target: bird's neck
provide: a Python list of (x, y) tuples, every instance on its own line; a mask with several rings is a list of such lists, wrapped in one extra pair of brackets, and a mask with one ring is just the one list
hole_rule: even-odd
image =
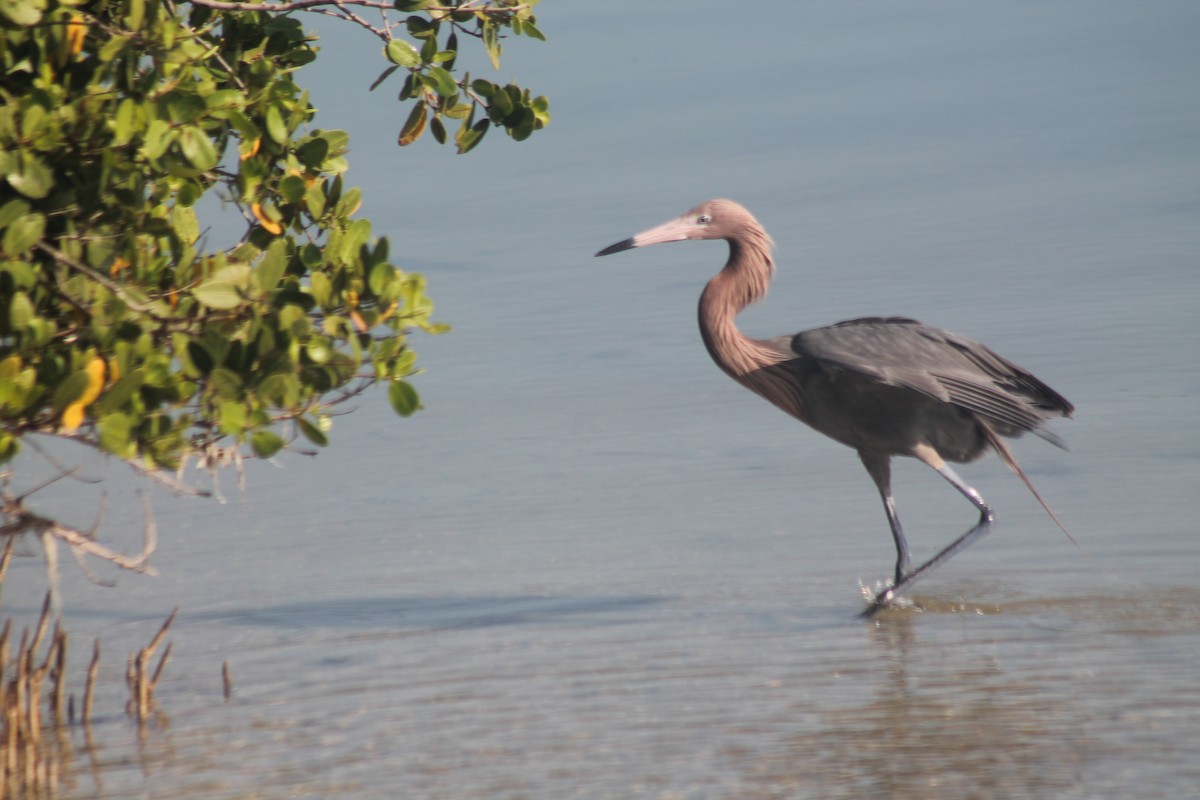
[(719, 367), (736, 379), (779, 360), (771, 350), (758, 341), (742, 334), (736, 327), (735, 318), (742, 309), (764, 297), (774, 270), (770, 240), (763, 231), (752, 232), (738, 241), (730, 241), (730, 257), (724, 269), (709, 282), (701, 296), (699, 306), (699, 320), (702, 337), (710, 355)]

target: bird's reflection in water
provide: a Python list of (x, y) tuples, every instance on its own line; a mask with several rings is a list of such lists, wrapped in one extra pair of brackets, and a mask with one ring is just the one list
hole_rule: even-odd
[[(863, 684), (864, 701), (835, 707), (823, 702), (817, 725), (784, 736), (775, 750), (755, 752), (741, 767), (751, 789), (745, 796), (776, 796), (784, 787), (796, 796), (830, 798), (888, 798), (892, 800), (927, 800), (934, 798), (1072, 797), (1087, 764), (1101, 757), (1103, 747), (1065, 706), (1071, 693), (1056, 690), (1056, 683), (1070, 677), (1011, 674), (987, 642), (969, 641), (967, 632), (957, 641), (923, 642), (916, 623), (921, 611), (891, 608), (865, 628), (876, 661), (863, 673), (851, 677)], [(797, 716), (811, 715), (811, 697), (796, 703)]]

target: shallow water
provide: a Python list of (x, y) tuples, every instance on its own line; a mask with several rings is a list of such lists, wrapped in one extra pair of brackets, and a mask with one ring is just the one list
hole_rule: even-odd
[[(91, 749), (76, 735), (68, 797), (760, 798), (1185, 797), (1199, 782), (1200, 543), (1192, 503), (1200, 473), (1200, 269), (1196, 8), (1188, 3), (1060, 5), (918, 3), (878, 8), (797, 4), (742, 26), (724, 4), (547, 3), (538, 8), (549, 43), (512, 42), (504, 71), (552, 96), (553, 126), (520, 146), (491, 139), (465, 160), (420, 144), (410, 153), (391, 146), (403, 116), (390, 99), (365, 92), (378, 70), (354, 35), (325, 40), (330, 73), (314, 89), (321, 125), (349, 127), (367, 215), (423, 273), (453, 334), (421, 341), (423, 413), (401, 422), (374, 396), (336, 423), (329, 452), (250, 466), (245, 500), (227, 477), (227, 504), (153, 496), (161, 538), (156, 579), (121, 576), (119, 589), (92, 587), (63, 564), (74, 675), (81, 681), (93, 635), (106, 647)], [(736, 386), (710, 364), (694, 328), (695, 297), (725, 254), (718, 243), (690, 243), (592, 260), (597, 249), (719, 194), (751, 206), (778, 241), (780, 273), (766, 304), (743, 315), (744, 329), (764, 337), (862, 314), (905, 314), (976, 337), (1028, 367), (1078, 405), (1077, 419), (1058, 425), (1072, 451), (1021, 440), (1017, 458), (1087, 553), (1065, 539), (1020, 483), (993, 459), (959, 470), (999, 511), (995, 532), (914, 587), (915, 608), (861, 620), (861, 589), (890, 573), (893, 549), (875, 492), (853, 453), (808, 431)], [(972, 522), (974, 511), (923, 466), (897, 464), (895, 495), (918, 557), (930, 554)], [(84, 472), (109, 476), (102, 486), (63, 482), (35, 496), (36, 506), (88, 527), (102, 491), (111, 495), (103, 537), (136, 549), (141, 524), (132, 480), (86, 456)], [(124, 716), (123, 662), (178, 604), (172, 657), (158, 694), (163, 717), (141, 734)], [(2, 597), (20, 624), (35, 616), (44, 587), (38, 558), (15, 562)], [(234, 698), (222, 702), (221, 663), (230, 667)]]

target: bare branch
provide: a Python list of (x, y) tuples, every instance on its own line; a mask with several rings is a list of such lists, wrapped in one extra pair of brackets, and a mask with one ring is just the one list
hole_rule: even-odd
[[(70, 547), (77, 561), (83, 565), (84, 556), (90, 556), (107, 561), (121, 568), (150, 575), (158, 574), (147, 562), (156, 547), (157, 530), (151, 507), (144, 494), (142, 498), (145, 517), (142, 552), (132, 557), (121, 554), (95, 541), (95, 526), (86, 533), (28, 510), (23, 504), (23, 496), (19, 498), (0, 490), (3, 502), (2, 513), (10, 519), (0, 526), (0, 537), (9, 537), (10, 542), (22, 534), (33, 534), (41, 540), (46, 560), (47, 579), (51, 596), (57, 601), (58, 591), (58, 555), (57, 546), (60, 541)], [(83, 572), (91, 579), (96, 574), (86, 567)]]
[(40, 534), (45, 556), (47, 582), (49, 589), (47, 600), (50, 605), (57, 610), (61, 607), (60, 603), (57, 542), (49, 529), (43, 529)]
[(101, 284), (118, 296), (131, 309), (140, 313), (145, 314), (160, 324), (172, 323), (174, 320), (159, 315), (154, 312), (151, 305), (133, 298), (128, 291), (118, 283), (112, 280), (98, 271), (57, 249), (44, 243), (37, 243), (36, 248), (50, 256), (60, 263), (72, 269), (85, 275)]
[[(209, 491), (195, 488), (186, 484), (157, 468), (149, 467), (130, 459), (123, 459), (123, 463), (141, 476), (158, 482), (173, 493), (179, 495), (206, 497), (212, 495)], [(48, 429), (30, 430), (31, 433), (67, 440), (102, 452), (106, 455), (112, 455), (100, 449), (98, 442), (81, 434), (70, 434)], [(27, 439), (28, 443), (36, 449), (43, 458), (63, 472), (52, 480), (57, 480), (66, 477), (72, 477), (79, 467), (64, 468), (32, 439)], [(75, 477), (75, 479), (90, 483), (100, 483), (101, 479)], [(42, 484), (35, 489), (25, 493), (21, 499), (46, 485)]]
[[(102, 478), (90, 478), (74, 475), (80, 468), (79, 466), (71, 467), (66, 467), (61, 463), (34, 439), (26, 437), (25, 442), (31, 447), (46, 461), (62, 473), (61, 477), (72, 477), (72, 479), (85, 483), (94, 484), (102, 482)], [(39, 431), (31, 431), (31, 433), (36, 433)], [(33, 493), (27, 492), (26, 495)], [(40, 485), (38, 489), (43, 488)]]
[(392, 38), (386, 28), (378, 28), (345, 7), (347, 3), (337, 0), (322, 0), (327, 4), (336, 6), (338, 10), (334, 11), (326, 8), (317, 7), (309, 9), (315, 13), (354, 23), (373, 33), (386, 43)]
[[(353, 6), (378, 9), (387, 11), (395, 8), (392, 3), (375, 0), (292, 0), (288, 2), (254, 3), (229, 2), (225, 0), (187, 0), (193, 5), (219, 10), (232, 11), (261, 11), (278, 13), (332, 6), (340, 8), (347, 6)], [(476, 13), (495, 14), (499, 15), (516, 13), (531, 8), (528, 4), (520, 4), (509, 6), (489, 6), (468, 2), (457, 7), (451, 6), (426, 6), (420, 10), (426, 12), (448, 13), (467, 10)]]

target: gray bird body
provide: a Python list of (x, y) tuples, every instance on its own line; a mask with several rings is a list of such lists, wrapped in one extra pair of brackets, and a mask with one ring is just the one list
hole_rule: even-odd
[[(760, 369), (787, 373), (768, 384), (792, 383), (788, 411), (825, 435), (860, 451), (877, 451), (890, 455), (911, 455), (915, 445), (926, 441), (945, 460), (964, 464), (984, 454), (989, 442), (980, 427), (981, 420), (1001, 436), (1016, 437), (1029, 431), (1060, 445), (1059, 439), (1042, 424), (1071, 407), (1063, 398), (1035, 377), (983, 345), (950, 332), (909, 319), (872, 317), (851, 320), (767, 341), (785, 360)], [(765, 381), (751, 374), (741, 382), (769, 400), (777, 393), (754, 388)]]
[[(893, 585), (876, 597), (869, 613), (893, 602), (899, 589), (988, 531), (993, 515), (978, 493), (959, 479), (944, 462), (968, 463), (993, 448), (1030, 485), (1001, 439), (1032, 432), (1061, 447), (1063, 442), (1043, 425), (1052, 418), (1070, 415), (1074, 407), (1058, 393), (1025, 370), (981, 344), (954, 333), (900, 317), (865, 317), (770, 339), (756, 339), (743, 335), (734, 324), (738, 311), (764, 296), (774, 270), (771, 238), (749, 212), (732, 201), (714, 199), (677, 218), (598, 252), (599, 256), (649, 244), (690, 239), (725, 239), (731, 248), (726, 266), (705, 286), (698, 308), (701, 337), (714, 362), (736, 381), (819, 432), (856, 450), (881, 494), (898, 551)], [(890, 493), (890, 460), (894, 455), (918, 458), (940, 473), (980, 510), (980, 522), (927, 563), (910, 571), (908, 549)]]

